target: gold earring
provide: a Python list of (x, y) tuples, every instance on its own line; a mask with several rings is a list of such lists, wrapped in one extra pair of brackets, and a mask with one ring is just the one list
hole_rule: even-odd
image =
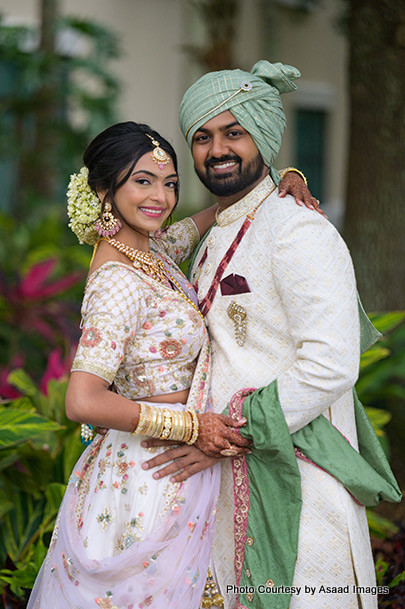
[(96, 221), (95, 226), (96, 230), (98, 234), (104, 237), (111, 237), (117, 233), (122, 226), (120, 220), (115, 217), (112, 212), (112, 206), (108, 201), (104, 206), (104, 208), (101, 217)]

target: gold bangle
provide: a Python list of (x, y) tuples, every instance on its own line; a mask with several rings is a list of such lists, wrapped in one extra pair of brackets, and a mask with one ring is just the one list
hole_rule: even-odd
[(176, 440), (177, 442), (180, 432), (181, 434), (181, 420), (180, 420), (178, 411), (171, 411), (172, 421), (172, 426), (170, 436), (171, 441), (172, 440)]
[(140, 435), (157, 438), (160, 438), (163, 430), (165, 421), (163, 408), (153, 407), (146, 403), (139, 402), (140, 406), (140, 411), (138, 425), (130, 434), (135, 436)]
[(167, 440), (172, 440), (189, 444), (194, 444), (198, 437), (199, 425), (197, 414), (193, 411), (188, 410), (184, 411), (177, 411), (155, 407), (140, 402), (140, 411), (138, 425), (130, 435), (142, 435)]
[(160, 408), (152, 407), (150, 407), (151, 413), (151, 420), (150, 424), (146, 430), (145, 435), (146, 435), (150, 437), (156, 437), (156, 432), (158, 424)]
[(131, 433), (131, 435), (146, 435), (145, 432), (149, 424), (151, 415), (149, 406), (139, 401), (140, 409), (138, 423), (135, 429)]
[(183, 415), (185, 420), (185, 431), (183, 439), (183, 441), (187, 443), (191, 438), (193, 430), (193, 419), (191, 413), (188, 411), (184, 412), (183, 411)]
[(185, 429), (185, 420), (180, 409), (173, 411), (173, 416), (175, 421), (175, 425), (173, 427), (172, 436), (172, 440), (176, 440), (178, 442), (183, 442), (184, 433)]
[(168, 409), (163, 409), (164, 421), (164, 427), (162, 432), (159, 438), (165, 440), (170, 439), (172, 426), (173, 422), (172, 417), (172, 412)]
[(184, 442), (187, 438), (188, 440), (188, 428), (189, 430), (188, 422), (188, 418), (186, 413), (182, 411), (181, 413), (182, 423), (182, 436), (181, 441)]
[(187, 412), (191, 414), (193, 425), (193, 429), (191, 437), (186, 443), (190, 445), (194, 444), (197, 441), (199, 432), (199, 422), (198, 417), (195, 411), (191, 410)]
[(163, 411), (161, 408), (157, 408), (158, 412), (157, 423), (156, 429), (154, 437), (159, 438), (160, 438), (161, 435), (164, 427), (164, 416)]
[(306, 186), (308, 186), (307, 180), (304, 174), (299, 170), (293, 167), (288, 167), (286, 168), (278, 171), (278, 173), (281, 179), (283, 179), (288, 172), (293, 172), (298, 174), (303, 180)]

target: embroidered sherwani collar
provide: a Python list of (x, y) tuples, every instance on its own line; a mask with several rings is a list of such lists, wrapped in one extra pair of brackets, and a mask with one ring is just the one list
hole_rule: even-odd
[(224, 226), (232, 223), (252, 210), (258, 203), (258, 202), (269, 194), (275, 186), (271, 178), (267, 176), (251, 191), (243, 198), (221, 212), (216, 218), (218, 226)]

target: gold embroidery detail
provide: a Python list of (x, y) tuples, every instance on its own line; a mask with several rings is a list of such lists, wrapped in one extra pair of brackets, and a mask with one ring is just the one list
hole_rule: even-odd
[(191, 218), (185, 218), (181, 223), (182, 227), (184, 228), (188, 238), (190, 242), (190, 251), (192, 252), (197, 246), (200, 240), (200, 236), (197, 228), (194, 222)]
[(244, 457), (237, 457), (233, 459), (232, 466), (235, 479), (241, 480), (241, 484), (236, 486), (235, 501), (236, 510), (235, 531), (234, 535), (235, 539), (235, 557), (234, 561), (235, 569), (235, 573), (241, 574), (244, 556), (245, 533), (243, 524), (244, 516), (248, 511), (249, 503), (249, 493), (247, 481), (245, 480), (243, 471)]
[(247, 545), (252, 546), (254, 543), (254, 539), (252, 537), (248, 537), (246, 540)]
[(144, 484), (138, 488), (138, 492), (143, 495), (146, 495), (148, 491), (148, 486), (146, 482), (144, 482)]
[(107, 382), (112, 383), (115, 377), (116, 372), (106, 366), (94, 362), (77, 359), (75, 359), (71, 369), (72, 373), (74, 370), (79, 371), (83, 371), (92, 373), (106, 380)]
[(227, 314), (234, 323), (234, 331), (237, 344), (242, 347), (246, 341), (247, 323), (246, 319), (247, 317), (247, 313), (245, 309), (234, 301), (232, 301), (227, 310)]
[(268, 579), (267, 581), (266, 579), (266, 587), (274, 587), (274, 583), (272, 579)]
[(254, 597), (254, 594), (252, 593), (248, 593), (247, 592), (246, 597), (249, 602), (252, 602)]
[(78, 528), (80, 529), (82, 525), (82, 516), (85, 500), (88, 494), (91, 476), (96, 462), (96, 458), (101, 448), (102, 444), (107, 436), (102, 436), (95, 447), (91, 446), (91, 451), (86, 460), (81, 471), (74, 473), (75, 477), (77, 480), (75, 484), (78, 491), (78, 498), (75, 510)]
[(251, 577), (251, 573), (249, 569), (247, 569), (246, 572), (247, 577), (251, 578), (249, 577)]
[(257, 205), (258, 200), (264, 200), (270, 196), (275, 189), (275, 185), (269, 176), (268, 176), (261, 182), (241, 200), (225, 209), (218, 214), (216, 219), (217, 219), (218, 226), (222, 227), (232, 223), (245, 215), (252, 212)]
[(141, 511), (137, 517), (132, 518), (130, 522), (125, 522), (125, 527), (123, 532), (121, 536), (116, 539), (115, 545), (115, 549), (121, 552), (130, 547), (134, 542), (139, 541), (143, 541), (143, 537), (142, 533), (144, 532), (143, 519), (144, 515)]

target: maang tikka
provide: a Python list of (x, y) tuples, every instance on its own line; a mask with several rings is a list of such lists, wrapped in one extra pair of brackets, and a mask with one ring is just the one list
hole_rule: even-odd
[(118, 219), (111, 213), (112, 207), (110, 203), (106, 202), (100, 218), (96, 221), (95, 226), (96, 230), (98, 234), (104, 237), (111, 237), (117, 233), (122, 226), (122, 222)]
[(152, 159), (155, 163), (157, 163), (160, 169), (164, 169), (164, 165), (168, 164), (171, 160), (164, 150), (160, 147), (160, 143), (156, 140), (149, 134), (145, 132), (145, 135), (151, 139), (152, 143), (155, 147), (151, 153)]

